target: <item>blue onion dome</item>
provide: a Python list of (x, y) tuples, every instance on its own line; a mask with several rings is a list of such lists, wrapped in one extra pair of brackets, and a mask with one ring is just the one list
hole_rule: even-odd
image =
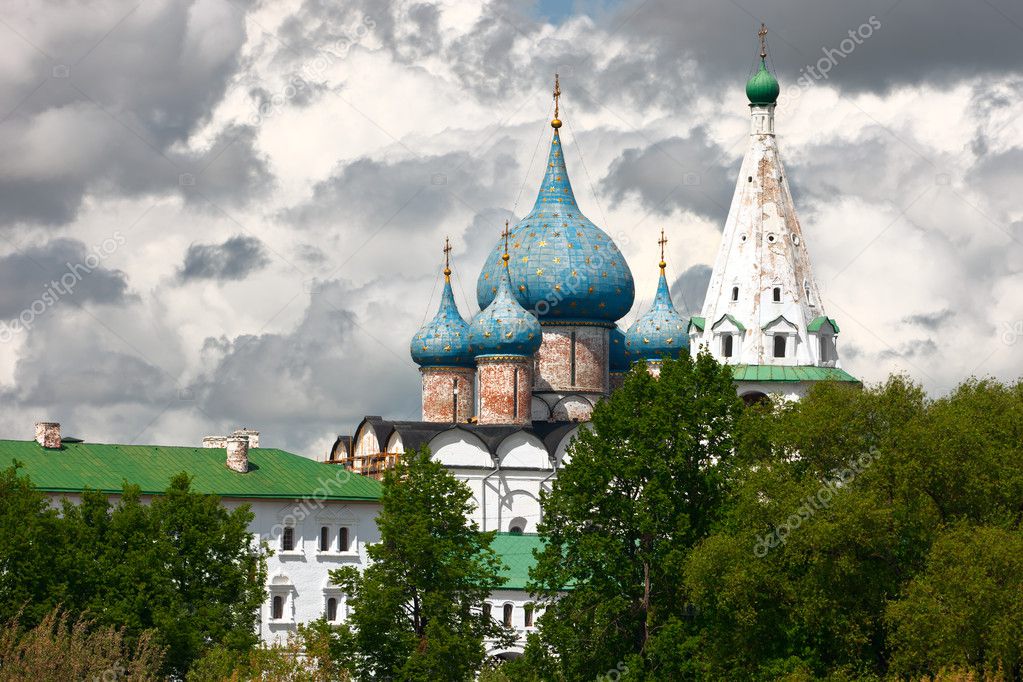
[(626, 351), (626, 334), (620, 327), (616, 326), (610, 330), (609, 337), (609, 371), (613, 373), (617, 373), (629, 371), (630, 363)]
[[(545, 175), (532, 211), (511, 229), (509, 274), (513, 292), (519, 304), (536, 315), (542, 322), (595, 323), (609, 326), (627, 313), (634, 302), (635, 292), (633, 277), (624, 257), (610, 237), (582, 214), (577, 204), (568, 175), (558, 129), (562, 123), (556, 117), (552, 123), (554, 130)], [(502, 246), (497, 244), (487, 259), (477, 283), (477, 299), (481, 308), (487, 307), (497, 294), (502, 265)]]
[[(542, 339), (542, 329), (536, 317), (521, 306), (512, 291), (507, 267), (502, 267), (497, 276), (497, 292), (491, 302), (471, 321), (469, 335), (470, 351), (474, 357), (493, 355), (506, 355), (531, 356), (539, 350)], [(507, 263), (508, 255), (504, 254), (504, 263)]]
[(474, 359), (469, 350), (469, 325), (460, 315), (455, 302), (450, 281), (450, 268), (445, 266), (445, 281), (439, 308), (433, 319), (420, 328), (409, 345), (413, 362), (422, 367), (475, 367)]
[(634, 362), (639, 360), (658, 361), (665, 356), (677, 358), (687, 351), (689, 346), (686, 320), (675, 308), (671, 300), (665, 274), (665, 261), (660, 261), (660, 274), (656, 294), (651, 308), (634, 322), (626, 334), (626, 350), (628, 359)]

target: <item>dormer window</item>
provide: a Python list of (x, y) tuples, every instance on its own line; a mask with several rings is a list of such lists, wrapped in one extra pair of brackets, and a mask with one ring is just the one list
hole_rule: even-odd
[(731, 299), (732, 301), (736, 301), (738, 300), (739, 292), (739, 287), (735, 286), (733, 286), (731, 294)]
[(773, 338), (773, 356), (776, 358), (784, 358), (786, 355), (786, 336), (777, 333)]
[(733, 353), (733, 336), (730, 334), (724, 334), (721, 338), (721, 355), (726, 358), (732, 357)]
[(781, 302), (781, 288), (776, 286), (772, 291), (772, 296), (773, 302)]

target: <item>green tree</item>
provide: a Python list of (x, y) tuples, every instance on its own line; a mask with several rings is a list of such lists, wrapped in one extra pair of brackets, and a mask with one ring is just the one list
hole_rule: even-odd
[(736, 394), (730, 370), (703, 353), (695, 359), (665, 360), (656, 379), (641, 365), (631, 372), (620, 389), (594, 408), (591, 429), (582, 429), (570, 450), (570, 460), (542, 500), (545, 515), (538, 529), (546, 544), (531, 575), (533, 589), (549, 604), (539, 623), (539, 636), (530, 642), (527, 655), (545, 680), (557, 676), (573, 680), (609, 675), (641, 679), (680, 679), (687, 672), (690, 608), (681, 577), (690, 549), (710, 532), (721, 514), (733, 474), (733, 439), (742, 405)]
[(491, 591), (503, 583), (500, 560), (489, 547), (495, 533), (480, 533), (477, 524), (467, 519), (473, 508), (470, 491), (424, 450), (406, 453), (399, 465), (384, 475), (380, 514), (377, 521), (382, 541), (367, 548), (372, 562), (361, 572), (350, 566), (331, 573), (333, 581), (346, 591), (351, 612), (342, 635), (351, 651), (353, 668), (363, 677), (402, 680), (469, 680), (480, 669), (486, 658), (484, 638), (507, 639), (504, 627), (482, 613), (482, 605)]

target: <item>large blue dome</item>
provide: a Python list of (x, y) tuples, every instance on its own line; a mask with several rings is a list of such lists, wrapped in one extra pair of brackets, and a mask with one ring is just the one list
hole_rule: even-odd
[(539, 350), (542, 340), (542, 330), (537, 319), (519, 304), (512, 292), (507, 269), (503, 266), (497, 274), (497, 291), (495, 297), (470, 323), (470, 350), (474, 357), (493, 355), (512, 355), (531, 356)]
[[(624, 316), (633, 304), (635, 291), (632, 274), (623, 256), (611, 238), (581, 213), (575, 199), (567, 172), (559, 134), (555, 128), (550, 150), (546, 173), (533, 209), (511, 229), (509, 274), (514, 296), (521, 306), (545, 322), (557, 321), (610, 324)], [(499, 243), (488, 257), (477, 283), (477, 298), (481, 309), (486, 308), (497, 295), (499, 278), (502, 268), (503, 244)]]
[(473, 355), (469, 351), (469, 325), (459, 314), (453, 295), (449, 275), (446, 274), (440, 306), (434, 318), (420, 329), (413, 338), (410, 345), (411, 356), (415, 363), (423, 367), (475, 367)]
[(677, 312), (671, 300), (662, 262), (656, 294), (651, 308), (643, 315), (636, 320), (626, 333), (626, 350), (628, 359), (633, 362), (640, 360), (659, 361), (665, 356), (677, 358), (684, 352), (688, 352), (689, 346), (686, 321), (682, 315)]

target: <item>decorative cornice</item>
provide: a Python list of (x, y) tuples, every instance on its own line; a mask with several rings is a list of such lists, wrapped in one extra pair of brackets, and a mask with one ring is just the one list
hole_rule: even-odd
[(549, 320), (545, 319), (540, 321), (541, 327), (552, 326), (562, 326), (593, 327), (614, 328), (617, 323), (606, 321), (586, 321), (582, 320), (578, 321), (566, 320)]

